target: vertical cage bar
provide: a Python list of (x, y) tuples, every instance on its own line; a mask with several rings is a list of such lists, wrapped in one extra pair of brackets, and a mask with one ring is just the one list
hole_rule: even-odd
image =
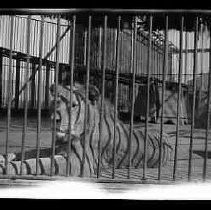
[(160, 140), (159, 155), (159, 159), (158, 176), (158, 180), (161, 180), (161, 166), (162, 156), (163, 134), (163, 124), (164, 110), (165, 96), (166, 78), (166, 74), (168, 71), (168, 15), (166, 15), (165, 20), (166, 27), (165, 28), (165, 32), (164, 55), (163, 64), (162, 81), (162, 93), (161, 115), (160, 133)]
[(195, 121), (195, 110), (196, 92), (196, 78), (197, 60), (197, 49), (198, 29), (198, 17), (196, 17), (195, 24), (194, 42), (194, 57), (193, 74), (193, 98), (191, 114), (191, 129), (190, 140), (189, 153), (189, 157), (188, 174), (188, 181), (192, 180), (191, 179), (192, 169), (192, 159), (193, 141), (193, 136)]
[[(153, 63), (154, 75), (155, 73), (154, 77), (157, 77), (156, 62), (156, 46), (157, 45), (153, 44), (153, 53), (154, 51), (153, 56)], [(158, 77), (159, 78), (162, 76), (159, 74)]]
[(176, 120), (177, 118), (176, 131), (176, 135), (175, 150), (174, 163), (173, 176), (173, 180), (177, 179), (176, 178), (177, 162), (178, 148), (179, 132), (180, 114), (180, 110), (181, 92), (181, 88), (182, 70), (182, 57), (183, 39), (183, 32), (184, 18), (182, 15), (181, 20), (180, 38), (179, 61), (179, 65), (178, 80), (178, 89), (177, 106), (177, 113)]
[(16, 61), (16, 74), (15, 89), (15, 109), (18, 110), (19, 102), (19, 92), (20, 78), (20, 59), (17, 58)]
[(30, 31), (31, 21), (31, 17), (30, 14), (27, 18), (27, 26), (26, 37), (27, 35), (26, 43), (27, 59), (26, 68), (25, 77), (25, 81), (27, 81), (26, 88), (24, 94), (24, 120), (23, 124), (22, 139), (21, 154), (21, 158), (20, 173), (22, 176), (23, 167), (23, 163), (25, 155), (25, 141), (27, 129), (27, 124), (28, 106), (28, 93), (29, 85), (28, 83), (29, 69), (30, 71), (29, 67), (30, 57), (29, 59), (30, 51)]
[(83, 60), (83, 65), (86, 66), (87, 60), (87, 31), (85, 28), (84, 35), (84, 48), (83, 53), (84, 51)]
[(3, 93), (2, 89), (3, 83), (3, 55), (1, 51), (0, 52), (0, 109), (3, 105), (3, 98), (2, 100)]
[(200, 79), (200, 83), (201, 89), (200, 87), (199, 92), (198, 103), (201, 103), (202, 96), (203, 86), (203, 52), (204, 54), (203, 49), (204, 49), (203, 46), (203, 26), (201, 22), (201, 28), (200, 32), (201, 36), (201, 48), (200, 46), (201, 50), (201, 52), (200, 56), (201, 54), (200, 58), (201, 62), (201, 66), (200, 66), (201, 68)]
[(9, 138), (10, 129), (11, 119), (11, 108), (12, 90), (12, 58), (13, 40), (13, 32), (14, 20), (14, 16), (10, 16), (11, 20), (10, 29), (10, 45), (9, 62), (9, 77), (7, 91), (8, 95), (7, 100), (7, 123), (6, 140), (5, 153), (6, 157), (5, 162), (5, 172), (7, 175), (8, 171), (8, 156)]
[(39, 54), (39, 61), (38, 78), (38, 87), (37, 110), (37, 135), (36, 148), (37, 152), (36, 157), (36, 175), (38, 175), (39, 158), (40, 152), (40, 144), (41, 126), (41, 96), (42, 92), (41, 91), (42, 85), (41, 81), (42, 77), (41, 75), (42, 67), (42, 59), (43, 45), (44, 27), (44, 16), (41, 16), (40, 31)]
[(119, 77), (119, 60), (120, 42), (120, 32), (121, 16), (118, 16), (117, 29), (116, 49), (115, 60), (115, 94), (114, 113), (114, 130), (113, 147), (113, 162), (112, 175), (112, 179), (116, 178), (115, 177), (115, 168), (116, 152), (115, 154), (116, 146), (116, 130), (117, 124), (118, 100), (118, 93), (119, 87), (118, 83)]
[(161, 70), (160, 67), (160, 59), (161, 61), (160, 57), (161, 58), (160, 54), (159, 47), (157, 48), (158, 52), (157, 50), (158, 54), (158, 74), (160, 75)]
[(98, 47), (99, 45), (98, 50), (99, 50), (98, 53), (98, 58), (97, 67), (100, 68), (101, 68), (101, 64), (102, 54), (102, 27), (100, 27), (99, 30), (99, 38)]
[(149, 41), (148, 45), (148, 49), (147, 66), (147, 96), (146, 107), (145, 124), (145, 131), (144, 148), (143, 165), (143, 178), (145, 181), (146, 177), (147, 159), (147, 152), (148, 134), (148, 124), (149, 108), (150, 90), (150, 86), (151, 68), (151, 55), (152, 37), (152, 23), (153, 17), (150, 13), (149, 22), (149, 37), (148, 41)]
[(188, 62), (187, 63), (188, 55), (187, 51), (188, 47), (188, 33), (186, 30), (185, 35), (185, 51), (186, 49), (185, 54), (185, 77), (184, 82), (186, 83), (187, 82), (188, 74), (188, 64), (187, 66)]
[(36, 96), (35, 80), (36, 70), (36, 63), (35, 65), (34, 61), (32, 61), (32, 71), (31, 75), (32, 74), (31, 89), (31, 109), (34, 109), (35, 108), (36, 100), (35, 96)]
[(159, 69), (159, 56), (158, 47), (156, 47), (157, 53), (156, 54), (156, 58), (157, 62), (156, 69), (158, 73), (160, 72)]
[(46, 64), (46, 71), (45, 78), (46, 76), (45, 89), (45, 109), (48, 109), (49, 107), (49, 91), (50, 77), (50, 64), (48, 61)]
[(131, 93), (132, 91), (131, 109), (131, 113), (130, 126), (129, 141), (129, 145), (128, 162), (128, 179), (130, 179), (130, 175), (131, 159), (131, 149), (132, 145), (133, 127), (134, 110), (135, 96), (135, 85), (136, 67), (136, 56), (137, 54), (136, 49), (137, 31), (137, 17), (135, 16), (132, 23), (131, 24), (132, 26), (134, 22), (134, 27), (132, 30), (131, 39), (131, 63), (132, 81), (132, 86)]
[[(155, 43), (153, 42), (152, 41), (151, 52), (151, 76), (154, 77), (155, 75), (154, 66), (154, 62), (153, 57), (154, 59), (154, 52), (153, 47)], [(159, 76), (159, 73), (158, 74)]]
[[(208, 91), (207, 106), (207, 110), (206, 127), (206, 131), (205, 148), (205, 152), (203, 168), (203, 180), (206, 181), (207, 175), (207, 167), (208, 151), (208, 140), (209, 134), (210, 120), (211, 112), (210, 108), (211, 98), (210, 93), (211, 95), (211, 51), (209, 51), (209, 70), (208, 87)], [(211, 35), (210, 37), (210, 46), (209, 46), (211, 50)], [(210, 28), (211, 30), (211, 27)]]
[(55, 82), (54, 89), (54, 95), (55, 93), (54, 100), (54, 111), (53, 128), (52, 135), (51, 156), (52, 154), (51, 159), (50, 172), (50, 176), (54, 175), (53, 174), (54, 158), (55, 154), (55, 150), (56, 134), (56, 109), (58, 93), (56, 92), (58, 92), (57, 87), (58, 89), (58, 83), (59, 65), (59, 58), (60, 42), (60, 38), (59, 40), (60, 34), (60, 15), (58, 15), (57, 18), (57, 25), (56, 42), (56, 65), (54, 79), (54, 84)]
[(71, 144), (71, 128), (72, 114), (71, 110), (72, 104), (73, 86), (73, 80), (75, 60), (75, 33), (76, 17), (74, 14), (73, 18), (72, 27), (72, 36), (69, 37), (72, 37), (72, 40), (70, 40), (70, 49), (69, 53), (70, 57), (69, 61), (70, 69), (70, 101), (69, 118), (69, 127), (68, 144), (68, 152), (67, 161), (66, 172), (66, 176), (69, 176), (70, 172), (70, 162)]
[(101, 105), (100, 116), (99, 133), (98, 153), (98, 157), (97, 174), (97, 178), (101, 177), (100, 176), (101, 168), (101, 151), (102, 133), (102, 124), (104, 112), (104, 106), (105, 88), (105, 73), (107, 57), (106, 53), (107, 45), (107, 16), (104, 16), (104, 22), (103, 39), (103, 58), (102, 75), (102, 81), (101, 98)]
[(88, 23), (88, 33), (87, 54), (86, 75), (86, 80), (85, 103), (85, 111), (84, 128), (84, 138), (83, 147), (84, 145), (83, 152), (82, 162), (81, 171), (81, 175), (83, 178), (84, 174), (84, 170), (86, 159), (86, 148), (87, 144), (86, 140), (87, 134), (87, 125), (88, 103), (89, 88), (90, 72), (90, 59), (91, 37), (91, 32), (92, 16), (89, 16)]
[[(141, 58), (140, 56), (141, 62), (141, 69), (140, 73), (143, 73), (144, 71), (144, 53), (143, 55), (144, 48), (144, 44), (143, 37), (141, 37), (142, 41), (141, 39)], [(138, 73), (139, 75), (139, 72)]]

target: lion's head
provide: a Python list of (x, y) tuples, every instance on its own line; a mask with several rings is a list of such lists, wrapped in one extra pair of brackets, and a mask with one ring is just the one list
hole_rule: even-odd
[[(72, 102), (72, 106), (71, 107), (70, 100), (70, 87), (68, 86), (64, 86), (58, 85), (57, 90), (56, 112), (56, 116), (54, 113), (54, 107), (55, 85), (53, 84), (50, 88), (51, 99), (50, 108), (51, 119), (57, 118), (56, 119), (56, 132), (57, 142), (61, 141), (66, 143), (67, 139), (67, 135), (69, 132), (69, 127), (70, 111), (71, 113), (71, 124), (70, 122), (71, 130), (71, 135), (74, 137), (79, 138), (82, 134), (84, 131), (85, 108), (85, 88), (84, 86), (79, 84), (75, 84), (73, 87)], [(91, 85), (89, 87), (89, 91), (88, 104), (91, 106), (96, 106), (96, 104), (99, 100), (100, 95), (99, 91), (95, 86)]]

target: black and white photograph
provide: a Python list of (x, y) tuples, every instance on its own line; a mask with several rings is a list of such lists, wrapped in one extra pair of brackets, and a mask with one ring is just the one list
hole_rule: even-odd
[[(142, 9), (94, 8), (30, 9), (18, 8), (16, 9), (0, 9), (0, 198), (113, 198), (146, 200), (153, 199), (211, 199), (211, 50), (211, 10), (189, 9)], [(196, 195), (197, 189), (200, 185), (202, 191)]]

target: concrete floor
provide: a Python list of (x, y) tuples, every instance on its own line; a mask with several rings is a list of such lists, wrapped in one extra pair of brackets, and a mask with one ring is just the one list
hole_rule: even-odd
[[(190, 139), (190, 126), (180, 126), (179, 138), (178, 145), (178, 152), (177, 175), (177, 180), (187, 180), (188, 172), (189, 147)], [(193, 160), (192, 175), (193, 179), (202, 180), (203, 164), (203, 154), (205, 139), (205, 130), (194, 129), (193, 156)], [(19, 117), (11, 117), (11, 124), (9, 136), (9, 152), (17, 152), (21, 151), (22, 132), (23, 118)], [(26, 149), (31, 149), (36, 148), (36, 136), (37, 138), (36, 130), (37, 122), (36, 117), (30, 117), (30, 115), (28, 119), (27, 132), (26, 136), (25, 145)], [(49, 118), (44, 117), (46, 118), (42, 118), (41, 127), (41, 148), (50, 147), (51, 145), (52, 132), (51, 131), (51, 126)], [(7, 117), (1, 117), (0, 124), (0, 154), (5, 153), (6, 127)], [(174, 162), (175, 161), (171, 160), (166, 167), (163, 167), (161, 172), (163, 180), (170, 181), (172, 180), (173, 172)], [(176, 129), (176, 125), (164, 125), (164, 131), (169, 134), (171, 143), (174, 148), (175, 145)], [(143, 169), (131, 169), (131, 179), (136, 180), (141, 180), (143, 172)], [(158, 169), (147, 169), (146, 173), (147, 177), (152, 180), (157, 180), (158, 173)], [(118, 169), (115, 174), (117, 179), (121, 180), (127, 178), (127, 169)], [(110, 179), (112, 170), (108, 170), (102, 171), (101, 178)], [(209, 153), (208, 166), (207, 170), (208, 178), (211, 178), (211, 163), (210, 151)], [(136, 128), (142, 127), (146, 125), (138, 123), (133, 126)], [(150, 127), (155, 127), (160, 128), (160, 124), (149, 124)], [(211, 143), (211, 136), (209, 136), (208, 143), (208, 151)]]

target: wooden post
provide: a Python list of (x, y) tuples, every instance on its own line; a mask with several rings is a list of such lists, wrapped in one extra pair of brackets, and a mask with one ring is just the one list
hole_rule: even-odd
[(16, 74), (15, 89), (15, 108), (16, 112), (18, 110), (19, 102), (19, 91), (20, 77), (20, 61), (17, 57), (16, 64)]

